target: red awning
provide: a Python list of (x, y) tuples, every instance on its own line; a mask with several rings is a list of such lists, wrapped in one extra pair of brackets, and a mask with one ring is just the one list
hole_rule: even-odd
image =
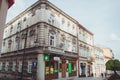
[(14, 4), (14, 0), (8, 0), (8, 8), (9, 8)]

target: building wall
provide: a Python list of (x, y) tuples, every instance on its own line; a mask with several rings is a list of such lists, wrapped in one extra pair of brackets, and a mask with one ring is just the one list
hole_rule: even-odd
[(95, 46), (94, 48), (95, 50), (95, 60), (93, 68), (94, 66), (94, 76), (98, 76), (96, 77), (101, 76), (102, 72), (105, 76), (106, 71), (105, 62), (105, 58), (103, 50), (100, 48)]
[[(0, 44), (3, 44), (2, 43), (3, 31), (4, 29), (6, 18), (8, 8), (8, 4), (7, 0), (1, 0), (0, 3), (0, 16), (1, 14), (0, 19)], [(1, 45), (0, 46), (0, 53), (1, 51)]]
[[(47, 79), (51, 76), (49, 75), (44, 75), (46, 68), (51, 68), (51, 64), (47, 65), (46, 63), (54, 63), (56, 62), (62, 68), (62, 72), (60, 72), (57, 74), (52, 74), (51, 79), (57, 78), (77, 76), (77, 62), (78, 64), (79, 67), (83, 61), (84, 62), (86, 63), (86, 76), (90, 76), (92, 73), (92, 68), (91, 70), (92, 63), (93, 47), (93, 34), (85, 28), (79, 25), (79, 23), (68, 15), (50, 3), (48, 2), (46, 3), (38, 1), (39, 2), (37, 2), (26, 10), (11, 21), (7, 24), (5, 29), (4, 30), (4, 34), (2, 48), (2, 57), (4, 61), (8, 60), (10, 56), (16, 57), (15, 54), (20, 57), (21, 56), (25, 54), (30, 54), (29, 56), (33, 55), (31, 54), (36, 54), (32, 56), (36, 58), (37, 56), (37, 61), (39, 66), (37, 67), (38, 71), (37, 73), (31, 73), (34, 75), (41, 75), (37, 77), (40, 80), (49, 80)], [(45, 55), (48, 55), (52, 58), (48, 61), (43, 60), (43, 59)], [(68, 63), (70, 63), (69, 66), (73, 66), (73, 70), (70, 72), (69, 73)], [(81, 61), (79, 64), (77, 61), (78, 58), (78, 54)], [(58, 57), (59, 60), (58, 61), (54, 60), (54, 57)], [(43, 66), (39, 65), (41, 64), (42, 61)], [(3, 65), (5, 65), (6, 62), (5, 61)], [(29, 73), (24, 72), (27, 74)], [(19, 66), (19, 64), (16, 65)], [(27, 66), (26, 69), (28, 68)], [(40, 73), (43, 72), (42, 74)], [(19, 78), (19, 73), (18, 76)]]

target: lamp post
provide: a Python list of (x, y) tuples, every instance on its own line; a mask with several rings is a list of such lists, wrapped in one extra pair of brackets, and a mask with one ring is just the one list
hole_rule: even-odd
[(28, 31), (28, 27), (27, 25), (25, 36), (24, 49), (22, 56), (22, 67), (21, 76), (21, 80), (25, 80), (23, 79), (24, 69), (24, 63), (25, 55), (26, 47), (27, 39)]

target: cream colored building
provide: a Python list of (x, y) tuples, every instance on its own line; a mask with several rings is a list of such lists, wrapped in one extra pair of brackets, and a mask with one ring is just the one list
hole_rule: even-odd
[[(82, 26), (74, 19), (65, 13), (47, 0), (40, 0), (28, 8), (23, 12), (13, 19), (13, 20), (6, 24), (4, 31), (4, 34), (2, 46), (2, 56), (0, 61), (0, 65), (1, 77), (4, 75), (10, 79), (14, 80), (23, 78), (26, 79), (33, 80), (31, 79), (40, 80), (45, 80), (60, 79), (67, 78), (78, 77), (78, 74), (82, 74), (80, 69), (81, 63), (86, 63), (85, 71), (84, 71), (86, 76), (89, 76), (92, 72), (91, 67), (92, 63), (93, 47), (93, 33), (92, 33)], [(79, 46), (82, 45), (81, 47)], [(79, 70), (80, 72), (77, 71)]]
[(14, 80), (23, 78), (31, 80), (32, 78), (36, 80), (49, 80), (61, 78), (73, 77), (77, 77), (77, 60), (78, 56), (77, 49), (77, 28), (78, 22), (71, 17), (65, 13), (48, 1), (44, 0), (39, 0), (41, 1), (38, 1), (23, 12), (7, 24), (5, 29), (4, 30), (4, 36), (3, 38), (1, 63), (0, 67), (1, 71), (1, 77), (6, 74), (6, 76)]
[(109, 60), (114, 59), (114, 54), (112, 50), (113, 49), (107, 48), (103, 48), (105, 47), (101, 48), (103, 51), (105, 58), (105, 63)]
[(93, 36), (94, 36), (92, 32), (89, 31), (81, 25), (79, 25), (79, 27), (78, 31), (79, 29), (78, 34), (78, 43), (79, 57), (79, 63), (78, 61), (79, 67), (78, 66), (79, 71), (79, 76), (81, 77), (85, 77), (92, 76), (93, 70), (92, 71), (92, 66), (94, 54), (94, 49), (93, 45), (94, 47), (93, 40)]
[(93, 64), (93, 70), (94, 68), (93, 73), (95, 77), (100, 77), (102, 75), (100, 74), (105, 74), (106, 72), (105, 59), (104, 53), (102, 49), (100, 47), (96, 46), (94, 46), (95, 53), (94, 51), (95, 55), (94, 53), (95, 57), (95, 60)]

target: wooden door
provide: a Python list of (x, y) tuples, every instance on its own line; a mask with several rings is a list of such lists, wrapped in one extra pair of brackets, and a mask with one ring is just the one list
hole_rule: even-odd
[(62, 63), (62, 78), (65, 78), (66, 76), (66, 63), (64, 63), (66, 62)]

